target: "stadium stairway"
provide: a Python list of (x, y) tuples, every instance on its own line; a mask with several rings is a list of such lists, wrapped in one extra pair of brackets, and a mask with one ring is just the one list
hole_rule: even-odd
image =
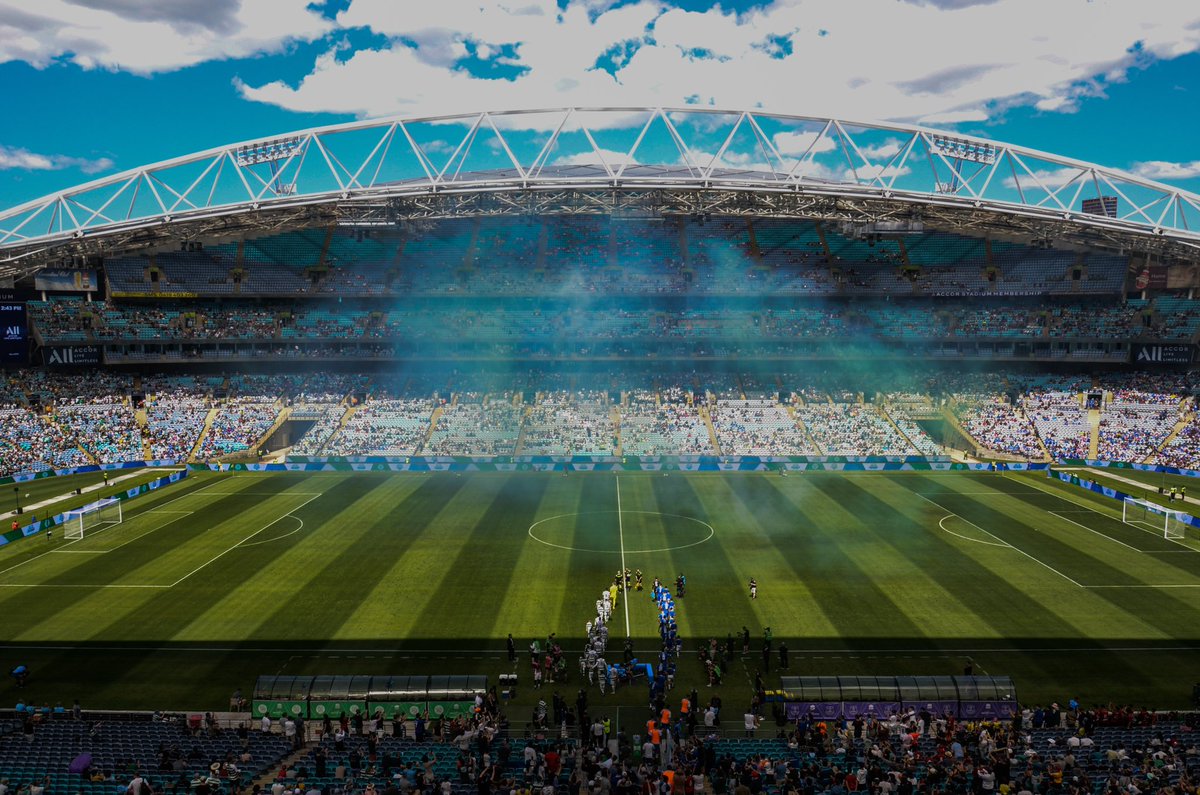
[(294, 751), (263, 772), (263, 774), (251, 781), (246, 791), (250, 790), (257, 784), (263, 792), (270, 792), (273, 784), (279, 778), (279, 774), (286, 768), (292, 768), (305, 759), (318, 745), (319, 741), (312, 741), (307, 739), (300, 748)]
[(796, 415), (794, 407), (788, 405), (787, 410), (797, 426), (803, 434), (808, 443), (812, 446), (812, 449), (817, 451), (819, 455), (824, 455), (824, 451), (811, 434), (802, 419)]
[(186, 458), (187, 461), (195, 461), (204, 439), (209, 432), (215, 419), (220, 412), (220, 408), (216, 407), (212, 407), (208, 411), (201, 431), (197, 438), (193, 447), (189, 452)]
[(969, 445), (969, 450), (972, 454), (981, 447), (978, 441), (966, 431), (959, 421), (952, 408), (952, 402), (948, 401), (942, 408), (938, 416), (955, 432), (965, 445)]
[(514, 455), (523, 455), (524, 438), (526, 434), (527, 425), (527, 421), (532, 409), (528, 407), (522, 408), (518, 437), (514, 447)]
[(1100, 435), (1100, 426), (1101, 412), (1097, 409), (1091, 409), (1087, 411), (1090, 433), (1088, 458), (1095, 460), (1098, 456)]
[(1157, 457), (1192, 420), (1195, 413), (1185, 410), (1180, 412), (1179, 417), (1175, 425), (1170, 432), (1152, 454), (1145, 459), (1143, 463), (1152, 463)]
[(1025, 415), (1026, 420), (1030, 425), (1033, 431), (1033, 435), (1042, 451), (1044, 456), (1043, 460), (1048, 461), (1052, 461), (1053, 459), (1037, 426), (1037, 424), (1029, 420), (1028, 415)]
[(135, 420), (141, 431), (143, 453), (145, 460), (150, 460), (154, 459), (151, 443), (146, 409), (144, 407), (138, 409), (134, 412)]
[(702, 405), (698, 407), (698, 413), (704, 422), (709, 434), (710, 441), (717, 455), (723, 455), (717, 434), (707, 407)]
[(431, 412), (430, 424), (419, 445), (414, 448), (416, 452), (420, 452), (428, 443), (434, 431), (437, 427), (440, 418), (446, 409), (440, 405)]
[(86, 456), (90, 464), (99, 464), (99, 461), (89, 447), (80, 440), (75, 438), (69, 427), (59, 422), (56, 413), (52, 412), (46, 415), (46, 420), (60, 430), (63, 435), (63, 438), (71, 442)]
[(338, 436), (354, 416), (363, 406), (361, 405), (347, 405), (337, 427), (316, 451), (316, 455), (321, 455), (332, 440)]
[(886, 420), (900, 436), (908, 443), (915, 453), (919, 450), (910, 437), (896, 424), (891, 415), (890, 406), (885, 404), (878, 407), (880, 409), (877, 413), (883, 416)]
[[(615, 405), (610, 408), (610, 418), (614, 432), (615, 442), (614, 451), (617, 456), (623, 455), (621, 435), (621, 416), (619, 406)], [(622, 397), (624, 400), (624, 393)]]

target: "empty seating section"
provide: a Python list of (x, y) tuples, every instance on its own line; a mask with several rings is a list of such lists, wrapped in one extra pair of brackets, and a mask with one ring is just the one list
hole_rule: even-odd
[(1159, 334), (1165, 339), (1193, 341), (1200, 332), (1200, 300), (1165, 296), (1155, 298), (1152, 305), (1154, 312), (1152, 324), (1159, 329)]
[[(194, 734), (175, 721), (77, 721), (55, 715), (34, 727), (30, 735), (19, 730), (0, 737), (0, 775), (14, 792), (31, 784), (44, 786), (46, 795), (106, 795), (126, 786), (137, 768), (155, 791), (165, 791), (183, 779), (185, 791), (196, 776), (207, 777), (213, 764), (232, 763), (237, 769), (236, 778), (224, 780), (237, 788), (248, 787), (253, 780), (277, 765), (290, 751), (290, 745), (282, 736), (248, 731), (244, 744), (234, 730), (203, 730)], [(82, 774), (67, 772), (73, 760), (83, 754), (91, 754), (91, 766)]]
[(602, 392), (583, 392), (574, 394), (566, 392), (553, 392), (541, 396), (536, 406), (530, 408), (524, 420), (520, 453), (526, 455), (612, 455), (615, 451), (616, 433), (607, 394)]

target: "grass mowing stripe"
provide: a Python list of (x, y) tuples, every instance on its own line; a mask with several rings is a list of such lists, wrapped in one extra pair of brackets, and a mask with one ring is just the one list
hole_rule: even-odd
[[(575, 625), (581, 608), (591, 609), (590, 588), (585, 592), (582, 584), (597, 580), (595, 554), (590, 567), (576, 569), (577, 552), (547, 546), (528, 537), (528, 527), (513, 568), (514, 575), (496, 592), (496, 624), (500, 629), (497, 640), (512, 632), (518, 655), (518, 664), (528, 666), (526, 651), (534, 638), (544, 638), (546, 626), (557, 627), (565, 647), (577, 652), (583, 633), (583, 624)], [(580, 504), (586, 483), (600, 483), (601, 477), (560, 475), (549, 480), (537, 512), (539, 518), (562, 516), (566, 518), (540, 526), (570, 547), (576, 526), (575, 514), (584, 509)]]
[[(1119, 613), (1125, 613), (1167, 637), (1189, 637), (1194, 630), (1185, 628), (1196, 618), (1194, 609), (1189, 609), (1182, 621), (1179, 617), (1179, 597), (1142, 588), (1135, 591), (1097, 589), (1087, 593), (1106, 602)], [(1087, 584), (1139, 584), (1141, 581), (1090, 555), (1088, 550), (1096, 548), (1090, 538), (1079, 538), (1080, 546), (1069, 546), (1070, 552), (1059, 551), (1056, 564), (1069, 557)], [(1028, 527), (1016, 519), (1016, 514), (1005, 513), (993, 508), (976, 503), (974, 507), (963, 505), (958, 506), (979, 520), (1010, 527)], [(1115, 619), (1100, 612), (1092, 611), (1102, 621)], [(908, 482), (925, 480), (925, 476), (917, 476)], [(1065, 547), (1065, 543), (1054, 541), (1055, 547)], [(1196, 602), (1184, 602), (1191, 606)]]
[[(741, 521), (741, 504), (735, 495), (733, 484), (745, 475), (731, 478), (715, 477), (698, 481), (698, 495), (717, 532), (713, 540), (726, 567), (712, 571), (705, 566), (709, 555), (697, 550), (697, 565), (692, 566), (694, 601), (703, 600), (703, 606), (689, 611), (692, 615), (690, 620), (708, 636), (726, 640), (729, 632), (740, 627), (768, 625), (780, 628), (781, 635), (789, 634), (798, 637), (833, 637), (837, 635), (835, 626), (814, 596), (809, 582), (791, 576), (792, 570), (781, 549), (774, 545), (765, 545), (753, 555), (745, 553), (749, 544), (758, 544), (761, 531)], [(784, 599), (749, 600), (747, 584), (751, 577), (764, 581), (787, 581), (788, 589)], [(764, 608), (768, 614), (765, 618), (758, 612)], [(700, 573), (706, 574), (703, 582), (699, 581)]]
[(470, 480), (441, 503), (429, 503), (417, 525), (409, 525), (413, 514), (402, 502), (390, 511), (389, 518), (393, 526), (375, 529), (378, 557), (389, 565), (386, 575), (368, 582), (369, 589), (358, 594), (359, 605), (331, 636), (337, 640), (430, 634), (428, 629), (417, 622), (441, 583), (459, 574), (444, 565), (465, 543), (469, 531), (499, 494), (499, 481), (494, 478)]
[[(570, 638), (582, 649), (586, 623), (595, 621), (596, 615), (595, 603), (603, 590), (611, 584), (619, 559), (619, 544), (612, 544), (615, 505), (614, 476), (603, 473), (582, 473), (566, 478), (576, 487), (575, 516), (558, 519), (538, 526), (542, 532), (558, 531), (571, 547), (571, 551), (542, 547), (551, 555), (566, 556), (565, 576), (561, 570), (550, 577), (565, 580), (565, 600), (559, 611), (557, 630), (564, 639)], [(546, 628), (530, 626), (530, 637), (545, 637)], [(520, 598), (524, 601), (536, 600), (527, 587), (522, 589)], [(616, 646), (619, 642), (619, 632), (614, 632), (610, 622), (610, 644)], [(538, 517), (559, 515), (559, 511), (541, 510)], [(569, 535), (565, 535), (564, 522), (569, 524)], [(633, 615), (633, 626), (638, 626), (637, 616)], [(616, 553), (589, 550), (611, 550)]]
[[(771, 546), (776, 548), (788, 564), (794, 577), (807, 583), (813, 596), (844, 638), (848, 641), (858, 635), (883, 636), (894, 634), (912, 638), (915, 646), (921, 646), (924, 633), (886, 594), (874, 576), (861, 566), (850, 550), (844, 522), (845, 514), (835, 505), (816, 498), (821, 492), (807, 480), (791, 479), (786, 485), (764, 478), (748, 478), (733, 481), (735, 494)], [(765, 582), (759, 579), (760, 600), (779, 584)], [(798, 528), (800, 532), (786, 533), (785, 528)]]
[[(1084, 513), (1067, 515), (1059, 518), (1064, 522), (1079, 527), (1079, 533), (1090, 531), (1108, 538), (1135, 545), (1134, 550), (1125, 554), (1127, 563), (1136, 561), (1149, 570), (1140, 578), (1145, 582), (1147, 577), (1154, 578), (1156, 571), (1161, 571), (1165, 581), (1174, 572), (1182, 573), (1195, 580), (1189, 584), (1200, 586), (1200, 551), (1185, 547), (1164, 538), (1127, 525), (1114, 517), (1096, 510), (1093, 514)], [(1155, 556), (1157, 552), (1181, 553), (1161, 556)]]
[[(666, 547), (676, 547), (667, 552), (668, 587), (673, 587), (671, 575), (682, 573), (688, 577), (689, 589), (698, 598), (690, 599), (686, 596), (678, 601), (676, 616), (680, 637), (702, 639), (714, 633), (702, 631), (704, 613), (714, 595), (713, 586), (718, 583), (725, 584), (730, 591), (729, 596), (740, 602), (744, 595), (740, 593), (740, 580), (723, 548), (712, 541), (692, 547), (670, 541), (690, 542), (691, 535), (673, 539), (668, 531)], [(693, 479), (685, 477), (659, 477), (649, 479), (654, 509), (666, 515), (693, 517), (709, 522), (710, 518), (694, 488)], [(687, 523), (672, 519), (669, 526), (676, 529), (687, 527)], [(727, 622), (726, 632), (733, 628)], [(695, 588), (702, 589), (696, 594)]]
[[(948, 565), (947, 554), (955, 564), (970, 565), (975, 576), (984, 578), (985, 586), (999, 586), (997, 593), (1005, 593), (1005, 581), (949, 543), (949, 539), (934, 535), (923, 522), (911, 521), (901, 509), (923, 510), (924, 503), (914, 504), (912, 493), (879, 481), (869, 491), (851, 479), (824, 478), (814, 482), (816, 487), (832, 504), (855, 507), (848, 519), (872, 538), (862, 548), (873, 553), (869, 567), (881, 566), (877, 577), (885, 584), (888, 595), (914, 624), (922, 627), (926, 635), (941, 637), (988, 637), (1001, 635), (989, 619), (991, 611), (983, 611), (959, 598), (954, 579), (943, 575), (948, 571), (957, 572), (957, 566)], [(996, 551), (978, 549), (971, 552), (995, 556)]]
[[(1022, 578), (1016, 572), (1000, 573), (1016, 559), (1011, 551), (1000, 548), (963, 548), (933, 528), (931, 511), (937, 511), (915, 497), (905, 477), (889, 480), (885, 487), (871, 490), (851, 479), (846, 479), (829, 488), (836, 498), (875, 513), (888, 515), (887, 532), (876, 532), (879, 542), (891, 546), (897, 554), (909, 558), (916, 566), (938, 574), (939, 584), (953, 593), (954, 598), (990, 627), (1002, 646), (1008, 637), (1029, 637), (1044, 633), (1052, 637), (1073, 637), (1082, 635), (1084, 630), (1061, 616), (1028, 592), (1042, 576), (1039, 569), (1036, 577)], [(1055, 594), (1052, 601), (1089, 599), (1072, 586), (1055, 582)], [(940, 635), (972, 634), (943, 631)], [(985, 562), (996, 561), (993, 568)]]
[[(931, 501), (946, 512), (955, 514), (994, 535), (1037, 563), (1080, 586), (1099, 583), (1133, 584), (1139, 582), (1136, 578), (1108, 562), (1102, 556), (1108, 551), (1090, 543), (1084, 546), (1077, 544), (1078, 537), (1051, 535), (1046, 513), (1042, 510), (1018, 513), (1011, 510), (1001, 510), (973, 495), (943, 493)], [(998, 500), (1012, 500), (1018, 498), (1003, 494)], [(1042, 527), (1036, 527), (1030, 522), (1037, 522)]]
[(508, 630), (497, 626), (498, 612), (495, 605), (495, 594), (506, 592), (508, 579), (520, 575), (513, 570), (522, 543), (527, 540), (527, 528), (534, 522), (544, 494), (553, 475), (546, 473), (538, 477), (528, 478), (512, 474), (501, 476), (501, 487), (483, 515), (472, 527), (467, 540), (453, 560), (439, 560), (437, 564), (451, 573), (434, 592), (433, 596), (414, 623), (416, 627), (437, 627), (440, 636), (494, 638), (499, 631), (502, 638)]
[[(345, 621), (353, 614), (364, 594), (385, 575), (396, 557), (403, 557), (408, 547), (423, 533), (442, 507), (464, 488), (467, 480), (446, 476), (431, 476), (399, 504), (392, 497), (386, 478), (366, 480), (367, 489), (360, 482), (341, 494), (331, 495), (330, 506), (337, 506), (323, 524), (334, 533), (327, 533), (308, 548), (296, 552), (305, 554), (313, 567), (295, 579), (299, 589), (281, 592), (279, 602), (252, 632), (254, 636), (300, 640), (308, 645), (318, 647), (332, 639)], [(395, 637), (394, 627), (383, 625), (378, 628), (376, 637)], [(398, 528), (400, 515), (404, 517), (403, 529)], [(296, 616), (305, 616), (304, 622), (296, 622)]]

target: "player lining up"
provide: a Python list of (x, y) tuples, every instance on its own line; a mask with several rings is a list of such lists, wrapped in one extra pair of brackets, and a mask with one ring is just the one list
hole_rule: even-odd
[(749, 584), (750, 598), (753, 600), (757, 598), (757, 583), (755, 579), (751, 577)]

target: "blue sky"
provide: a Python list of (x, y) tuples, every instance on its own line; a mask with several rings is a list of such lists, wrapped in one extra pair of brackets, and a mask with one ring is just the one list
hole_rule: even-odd
[(1200, 5), (1172, 0), (802, 0), (714, 6), (698, 2), (547, 0), (400, 2), (396, 0), (172, 0), (151, 4), (134, 0), (0, 0), (0, 82), (9, 94), (0, 121), (0, 207), (7, 207), (110, 173), (235, 141), (364, 117), (427, 114), (506, 108), (614, 104), (709, 105), (904, 121), (967, 132), (1125, 169), (1200, 192), (1200, 95)]

